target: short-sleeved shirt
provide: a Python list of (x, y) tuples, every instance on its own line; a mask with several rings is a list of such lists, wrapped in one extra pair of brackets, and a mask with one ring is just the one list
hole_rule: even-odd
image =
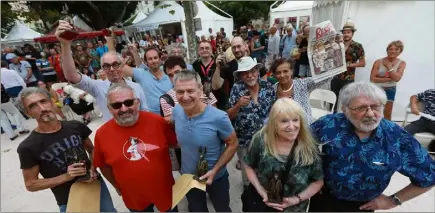
[[(433, 116), (435, 116), (435, 89), (431, 89), (427, 90), (422, 93), (417, 94), (417, 98), (419, 101), (423, 101), (425, 105), (425, 108), (423, 113), (429, 114)], [(435, 121), (433, 121), (434, 123), (435, 126)]]
[(99, 57), (101, 58), (104, 54), (104, 53), (108, 52), (108, 47), (105, 45), (103, 45), (103, 47), (98, 46), (96, 49), (96, 51)]
[(373, 199), (383, 193), (390, 181), (393, 174), (397, 171), (405, 176), (409, 177), (411, 183), (419, 187), (429, 187), (435, 185), (435, 161), (431, 159), (426, 149), (422, 147), (418, 141), (401, 127), (393, 122), (382, 119), (378, 127), (372, 132), (371, 136), (362, 140), (356, 135), (354, 126), (345, 116), (342, 112), (322, 117), (311, 125), (312, 130), (314, 135), (322, 146), (322, 156), (325, 185), (330, 193), (337, 199), (351, 201), (361, 201), (365, 202)]
[(160, 96), (164, 94), (168, 91), (173, 88), (173, 84), (167, 75), (163, 73), (163, 78), (157, 79), (150, 71), (138, 68), (133, 68), (133, 74), (134, 80), (138, 83), (143, 90), (144, 94), (147, 99), (146, 101), (150, 112), (155, 113), (160, 115)]
[[(49, 61), (45, 59), (37, 59), (36, 61), (36, 65), (41, 68), (51, 67), (51, 65)], [(52, 75), (56, 75), (56, 71), (55, 73), (54, 69), (49, 70), (41, 71), (42, 75), (45, 76)]]
[[(247, 154), (244, 159), (244, 162), (256, 171), (256, 174), (261, 185), (267, 190), (269, 187), (269, 180), (276, 174), (281, 175), (285, 169), (286, 162), (282, 162), (270, 154), (266, 153), (264, 143), (264, 134), (256, 134), (253, 138), (251, 147), (249, 149)], [(314, 162), (310, 165), (295, 165), (294, 159), (292, 162), (293, 165), (289, 172), (287, 180), (280, 180), (283, 181), (287, 181), (284, 190), (284, 197), (290, 197), (302, 192), (312, 183), (323, 179), (322, 164), (320, 158), (314, 160)], [(291, 212), (299, 212), (306, 211), (309, 202), (306, 200), (301, 203), (287, 208), (284, 211)], [(282, 158), (287, 160), (288, 156), (283, 155)]]
[[(64, 174), (67, 172), (68, 162), (73, 158), (71, 150), (74, 149), (79, 153), (86, 153), (83, 142), (93, 132), (85, 125), (78, 121), (73, 120), (71, 121), (61, 121), (62, 128), (58, 131), (53, 133), (40, 133), (33, 131), (31, 133), (18, 147), (17, 151), (19, 156), (21, 169), (29, 169), (39, 164), (39, 173), (46, 179), (56, 177)], [(57, 205), (66, 205), (68, 201), (69, 191), (71, 186), (74, 182), (74, 180), (64, 183), (52, 188), (51, 189), (57, 201)], [(87, 162), (87, 168), (90, 168), (90, 162)]]
[[(176, 96), (176, 93), (174, 89), (170, 89), (166, 94), (167, 94), (171, 97), (174, 102), (174, 106), (170, 105), (165, 99), (161, 98), (160, 99), (160, 105), (162, 109), (163, 115), (165, 117), (171, 115), (174, 107), (175, 107), (176, 104), (178, 104), (178, 100)], [(210, 93), (210, 97), (208, 99), (203, 93), (202, 100), (203, 103), (211, 105), (216, 104), (217, 100), (213, 94), (214, 93)]]
[[(345, 53), (346, 63), (355, 63), (359, 60), (365, 56), (364, 48), (363, 48), (362, 44), (358, 43), (359, 42), (352, 41), (352, 42), (347, 49)], [(343, 80), (349, 80), (354, 81), (355, 77), (355, 67), (347, 67), (347, 71), (339, 75), (339, 78)]]
[[(87, 92), (92, 95), (95, 99), (100, 111), (103, 113), (103, 121), (108, 121), (113, 117), (108, 108), (107, 107), (107, 100), (106, 95), (109, 88), (112, 83), (110, 81), (98, 79), (99, 80), (92, 79), (88, 76), (84, 75), (81, 75), (81, 81), (76, 85), (81, 89)], [(125, 79), (126, 84), (133, 88), (136, 95), (140, 101), (140, 110), (148, 111), (147, 104), (145, 95), (139, 84), (133, 82)]]
[[(18, 65), (13, 63), (9, 64), (9, 69), (14, 70), (22, 77), (24, 81), (26, 81), (26, 77), (28, 73), (28, 68), (32, 68), (32, 66), (26, 61), (20, 61)], [(37, 81), (37, 80), (33, 74), (30, 77), (29, 82), (33, 82)]]
[[(276, 93), (273, 88), (272, 84), (262, 79), (259, 80), (260, 88), (258, 98), (258, 103), (256, 104), (251, 100), (247, 106), (241, 107), (239, 111), (235, 120), (234, 126), (236, 131), (239, 142), (239, 146), (244, 147), (250, 146), (249, 145), (253, 135), (263, 127), (263, 125), (267, 118), (270, 110), (273, 104), (276, 99)], [(244, 82), (239, 82), (233, 85), (230, 96), (229, 108), (233, 108), (240, 98), (245, 95), (248, 89)]]
[[(176, 105), (173, 111), (171, 119), (175, 124), (175, 129), (178, 142), (181, 148), (181, 168), (180, 172), (183, 174), (196, 174), (196, 169), (199, 158), (199, 149), (201, 146), (206, 147), (205, 159), (208, 164), (208, 169), (211, 170), (215, 165), (223, 152), (225, 148), (225, 144), (224, 140), (228, 138), (234, 131), (231, 123), (226, 112), (220, 110), (210, 105), (208, 105), (203, 113), (190, 119), (186, 114), (180, 105)], [(226, 167), (224, 167), (216, 173), (215, 180), (216, 180), (223, 176), (226, 172)]]
[(50, 56), (48, 59), (51, 65), (52, 65), (56, 72), (62, 72), (62, 70), (60, 56), (61, 55), (57, 54), (54, 56)]
[(172, 128), (161, 116), (148, 112), (139, 112), (139, 119), (133, 126), (127, 127), (122, 127), (118, 125), (114, 119), (107, 122), (98, 129), (95, 136), (94, 163), (94, 168), (107, 166), (111, 167), (118, 187), (122, 195), (123, 200), (127, 208), (140, 211), (153, 204), (161, 211), (165, 211), (171, 209), (172, 201), (172, 188), (174, 181), (172, 174), (172, 168), (169, 153), (169, 147), (176, 145), (176, 137)]

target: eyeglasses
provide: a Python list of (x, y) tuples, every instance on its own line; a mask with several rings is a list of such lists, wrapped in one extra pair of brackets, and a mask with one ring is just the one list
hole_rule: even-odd
[(379, 112), (383, 107), (383, 105), (371, 105), (369, 106), (363, 106), (355, 108), (352, 108), (348, 106), (348, 108), (358, 113), (367, 113), (369, 108), (373, 111)]
[(104, 70), (109, 71), (112, 69), (110, 68), (117, 69), (121, 66), (121, 63), (117, 62), (115, 62), (111, 64), (103, 64), (102, 67)]
[(122, 102), (117, 102), (109, 104), (113, 109), (117, 110), (120, 109), (124, 104), (126, 107), (130, 107), (133, 106), (134, 102), (135, 104), (136, 99), (128, 99)]

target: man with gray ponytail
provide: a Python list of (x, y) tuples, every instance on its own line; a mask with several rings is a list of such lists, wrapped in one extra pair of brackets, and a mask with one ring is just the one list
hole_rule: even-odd
[[(340, 93), (340, 100), (343, 113), (330, 114), (323, 117), (311, 125), (313, 133), (322, 146), (323, 167), (325, 184), (320, 193), (311, 198), (310, 212), (350, 212), (384, 210), (393, 208), (430, 190), (435, 184), (435, 163), (426, 151), (412, 135), (396, 124), (383, 118), (383, 109), (387, 99), (384, 90), (372, 83), (356, 82), (347, 85)], [(395, 172), (399, 172), (410, 179), (410, 184), (397, 192), (388, 196), (383, 194)]]

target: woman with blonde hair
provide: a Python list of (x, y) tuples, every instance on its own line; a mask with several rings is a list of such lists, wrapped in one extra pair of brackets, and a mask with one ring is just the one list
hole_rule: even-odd
[(406, 62), (397, 57), (403, 52), (404, 46), (402, 42), (398, 40), (399, 41), (394, 41), (389, 44), (386, 49), (387, 55), (386, 57), (376, 60), (373, 66), (370, 77), (371, 82), (375, 83), (379, 86), (383, 88), (386, 93), (388, 100), (384, 108), (384, 116), (386, 120), (391, 120), (391, 116), (393, 107), (393, 103), (395, 99), (397, 82), (401, 81), (403, 74), (406, 67)]
[(311, 134), (308, 122), (304, 116), (305, 112), (298, 103), (289, 98), (281, 98), (276, 101), (271, 110), (268, 121), (262, 129), (253, 136), (252, 142), (243, 163), (248, 178), (251, 184), (246, 188), (242, 195), (243, 211), (256, 211), (260, 212), (269, 211), (306, 211), (307, 209), (310, 197), (314, 195), (320, 190), (323, 185), (323, 174), (321, 160), (315, 140)]

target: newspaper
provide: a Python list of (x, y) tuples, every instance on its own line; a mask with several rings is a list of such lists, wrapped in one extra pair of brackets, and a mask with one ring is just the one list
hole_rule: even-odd
[(310, 33), (308, 39), (308, 57), (310, 66), (310, 70), (315, 83), (331, 77), (340, 73), (345, 72), (347, 68), (345, 60), (345, 48), (343, 43), (339, 41), (341, 35), (337, 33), (330, 21), (329, 20), (320, 23), (314, 26), (310, 29)]

